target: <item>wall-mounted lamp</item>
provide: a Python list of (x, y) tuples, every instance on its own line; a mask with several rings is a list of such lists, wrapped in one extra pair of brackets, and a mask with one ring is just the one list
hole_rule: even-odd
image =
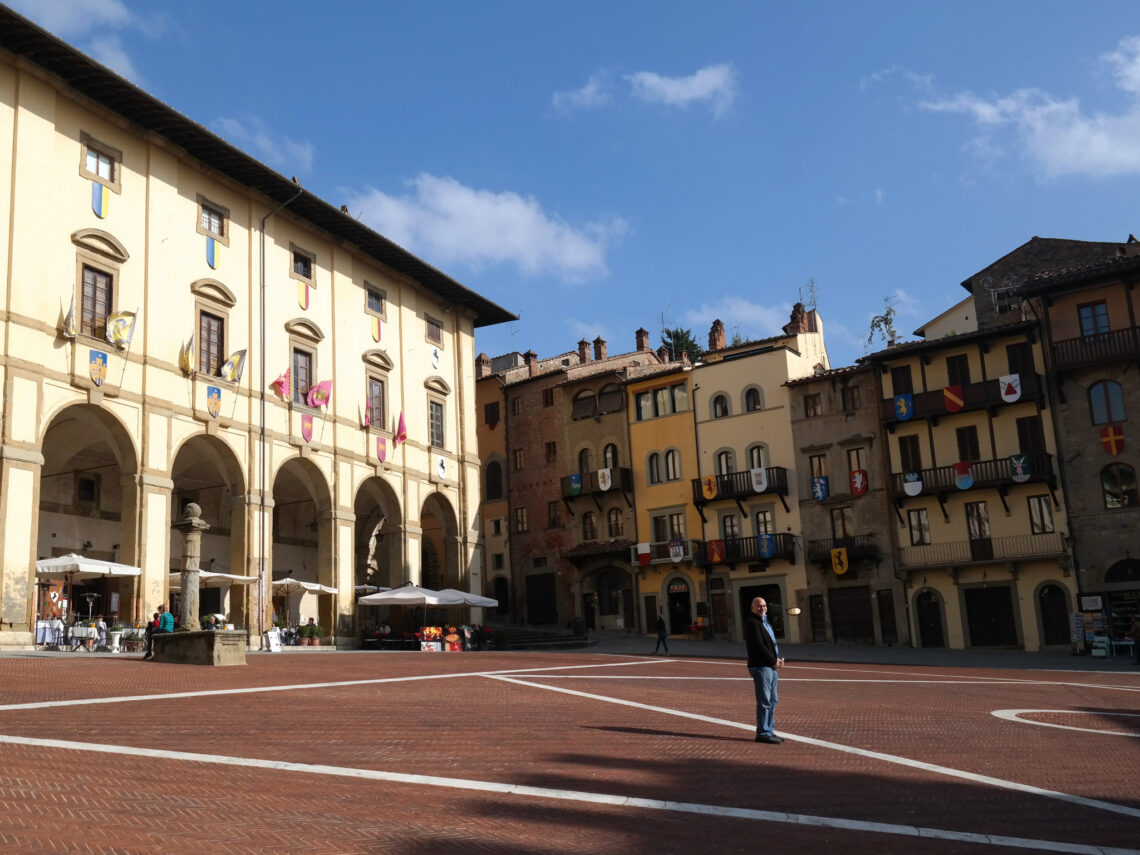
[(92, 548), (94, 544), (91, 540), (85, 540), (82, 545), (82, 549), (87, 550)]
[(802, 613), (802, 609), (798, 607), (792, 607), (787, 610), (787, 614), (790, 616), (797, 616)]

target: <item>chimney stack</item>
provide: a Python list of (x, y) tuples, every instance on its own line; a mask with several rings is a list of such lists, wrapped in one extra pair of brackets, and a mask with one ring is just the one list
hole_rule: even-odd
[(524, 361), (529, 370), (529, 376), (532, 377), (536, 376), (538, 369), (537, 353), (532, 349), (527, 351), (524, 355)]
[(726, 336), (724, 324), (720, 319), (715, 319), (711, 327), (709, 334), (709, 351), (719, 351), (725, 349), (726, 345)]
[(578, 350), (579, 362), (582, 364), (589, 362), (589, 342), (583, 338), (578, 344)]
[(606, 342), (600, 336), (593, 341), (594, 348), (594, 356), (595, 360), (606, 360)]
[(670, 361), (669, 356), (670, 356), (668, 348), (664, 345), (660, 345), (662, 346), (656, 351), (658, 358), (661, 363), (666, 363)]
[(480, 353), (476, 358), (475, 365), (475, 373), (476, 379), (481, 379), (491, 374), (492, 362), (490, 358), (484, 353)]
[(637, 351), (649, 351), (649, 333), (644, 328), (640, 328), (635, 332), (636, 348)]

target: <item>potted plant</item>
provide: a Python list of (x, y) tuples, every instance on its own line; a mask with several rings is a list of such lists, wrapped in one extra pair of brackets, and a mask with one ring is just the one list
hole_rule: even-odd
[(310, 637), (312, 646), (320, 646), (324, 632), (323, 628), (315, 624), (309, 627), (310, 631)]
[(298, 641), (301, 646), (309, 646), (311, 643), (310, 628), (308, 625), (300, 625), (297, 630), (297, 635)]
[(114, 623), (110, 628), (108, 632), (108, 646), (112, 652), (119, 652), (123, 627), (118, 623)]

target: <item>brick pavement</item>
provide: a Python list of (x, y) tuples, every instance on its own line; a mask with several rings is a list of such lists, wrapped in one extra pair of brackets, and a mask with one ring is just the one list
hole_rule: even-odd
[[(805, 662), (783, 671), (776, 729), (790, 738), (780, 747), (752, 743), (752, 689), (741, 662), (587, 653), (251, 655), (246, 667), (216, 668), (143, 663), (135, 657), (0, 657), (0, 852), (158, 853), (200, 848), (219, 853), (636, 852), (672, 853), (781, 851), (910, 852), (997, 852), (1007, 848), (970, 841), (963, 832), (1051, 842), (1055, 852), (1140, 847), (1140, 677), (1133, 673), (1084, 673)], [(994, 709), (1037, 710), (1022, 717), (1058, 727), (994, 718)], [(947, 830), (952, 839), (916, 837), (911, 828)], [(885, 834), (887, 824), (903, 825), (902, 834)]]

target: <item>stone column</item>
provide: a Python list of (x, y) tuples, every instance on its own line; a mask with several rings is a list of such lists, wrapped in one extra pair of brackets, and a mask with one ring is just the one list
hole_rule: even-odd
[(183, 557), (181, 575), (181, 625), (176, 628), (180, 631), (194, 631), (200, 629), (199, 612), (199, 571), (201, 548), (201, 536), (210, 526), (201, 519), (201, 508), (195, 503), (188, 503), (185, 507), (185, 517), (172, 526), (183, 534)]

